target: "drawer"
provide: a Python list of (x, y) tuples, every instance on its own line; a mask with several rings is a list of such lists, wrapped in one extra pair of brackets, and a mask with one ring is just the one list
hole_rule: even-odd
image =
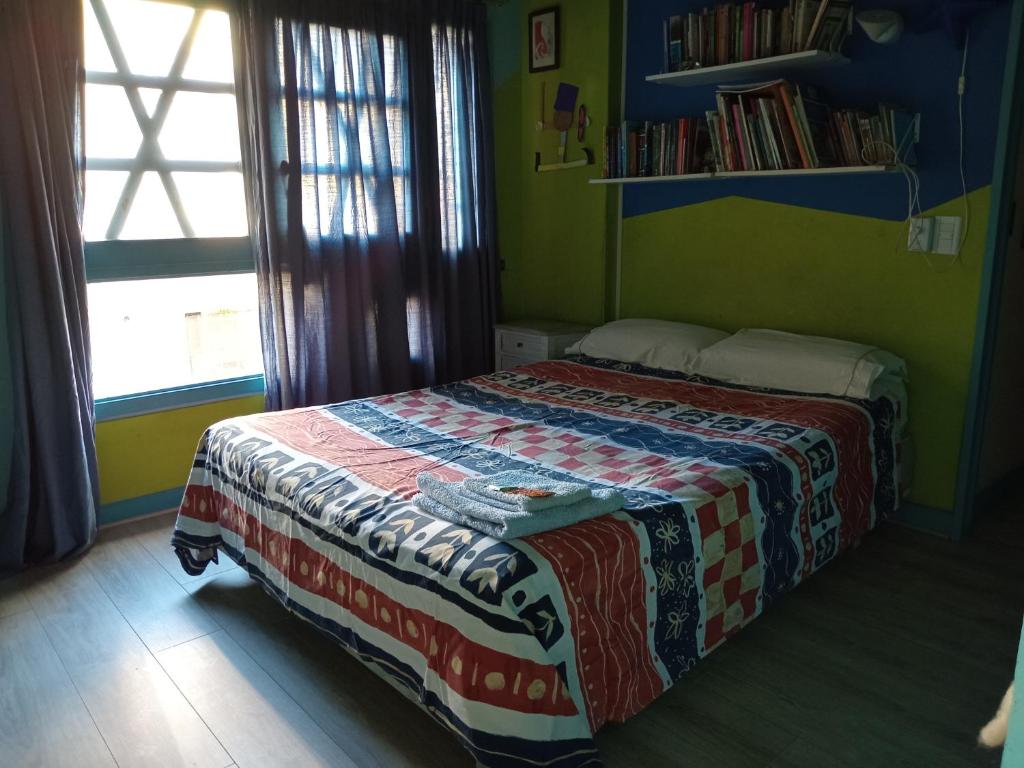
[(518, 356), (527, 356), (539, 359), (546, 359), (548, 355), (548, 338), (529, 334), (521, 334), (504, 330), (500, 335), (500, 352)]
[(502, 353), (498, 357), (498, 361), (497, 370), (507, 370), (542, 361), (546, 358), (540, 357), (520, 356)]

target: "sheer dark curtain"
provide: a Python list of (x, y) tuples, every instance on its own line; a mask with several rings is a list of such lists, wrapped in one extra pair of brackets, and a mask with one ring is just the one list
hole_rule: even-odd
[(462, 378), (489, 370), (497, 295), (492, 154), (484, 5), (464, 0), (242, 0), (235, 24), (243, 153), (257, 261), (268, 406), (275, 409), (338, 401)]
[(10, 367), (13, 413), (12, 457), (7, 497), (0, 500), (0, 571), (16, 570), (27, 564), (57, 559), (89, 546), (95, 535), (98, 495), (81, 218), (83, 43), (81, 3), (62, 0), (0, 0), (0, 199), (7, 213), (5, 245), (0, 256), (5, 277), (9, 359), (0, 362)]

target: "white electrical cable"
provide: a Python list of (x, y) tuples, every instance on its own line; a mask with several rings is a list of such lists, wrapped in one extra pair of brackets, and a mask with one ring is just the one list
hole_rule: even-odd
[[(901, 159), (901, 150), (907, 143), (908, 138), (912, 142), (914, 127), (912, 123), (903, 138), (899, 140), (897, 148), (887, 141), (877, 141), (869, 142), (861, 148), (861, 159), (867, 165), (877, 164), (879, 157), (888, 157), (892, 158), (891, 164), (902, 173), (907, 183), (908, 195), (908, 205), (905, 223), (909, 226), (911, 221), (914, 217), (915, 210), (921, 216), (920, 199), (920, 179), (915, 170)], [(897, 247), (897, 252), (901, 253), (903, 249), (903, 244)]]
[(964, 221), (959, 245), (957, 249), (959, 253), (967, 239), (970, 223), (971, 212), (967, 186), (965, 160), (965, 134), (964, 99), (966, 88), (966, 78), (970, 38), (969, 27), (966, 32), (961, 70), (957, 85), (958, 101), (959, 147), (959, 167), (962, 186), (964, 213)]

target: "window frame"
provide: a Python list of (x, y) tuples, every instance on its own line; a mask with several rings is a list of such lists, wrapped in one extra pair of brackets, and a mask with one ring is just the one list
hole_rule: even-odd
[[(164, 159), (159, 149), (159, 135), (174, 98), (180, 92), (216, 93), (236, 95), (236, 84), (182, 77), (204, 10), (234, 12), (233, 3), (202, 0), (157, 0), (192, 8), (195, 12), (167, 76), (139, 75), (131, 72), (102, 0), (81, 0), (92, 7), (117, 72), (85, 71), (85, 83), (124, 88), (142, 136), (135, 158), (85, 158), (85, 170), (127, 170), (136, 183), (127, 182), (107, 230), (107, 239), (84, 242), (86, 283), (254, 273), (255, 261), (250, 236), (205, 238), (194, 237), (171, 174), (176, 171), (241, 172), (241, 162), (177, 161)], [(264, 375), (256, 374), (96, 399), (95, 415), (98, 422), (264, 393)], [(117, 240), (144, 172), (159, 173), (183, 235), (178, 239)], [(163, 90), (151, 118), (142, 102), (137, 88), (153, 88)]]

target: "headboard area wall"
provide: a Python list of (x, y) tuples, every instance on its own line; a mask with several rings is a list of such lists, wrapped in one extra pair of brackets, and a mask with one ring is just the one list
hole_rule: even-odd
[[(959, 261), (907, 251), (907, 182), (900, 173), (850, 176), (707, 180), (623, 186), (618, 315), (686, 320), (731, 329), (763, 327), (843, 338), (882, 346), (907, 359), (910, 372), (911, 429), (916, 455), (911, 500), (939, 517), (952, 509), (974, 341), (1009, 19), (1009, 2), (977, 15), (970, 27), (965, 104), (965, 157), (970, 226)], [(858, 29), (846, 44), (851, 65), (810, 71), (793, 81), (820, 85), (833, 107), (875, 109), (881, 101), (921, 113), (921, 141), (917, 148), (923, 215), (964, 215), (959, 162), (957, 87), (963, 52), (944, 29), (937, 9), (946, 3), (857, 1), (856, 8), (883, 7), (902, 12), (908, 27), (901, 40), (889, 46), (874, 44)], [(658, 120), (697, 115), (714, 108), (714, 86), (683, 89), (648, 83), (644, 77), (661, 72), (663, 19), (713, 4), (708, 0), (628, 0), (627, 7), (624, 117), (630, 120)]]

